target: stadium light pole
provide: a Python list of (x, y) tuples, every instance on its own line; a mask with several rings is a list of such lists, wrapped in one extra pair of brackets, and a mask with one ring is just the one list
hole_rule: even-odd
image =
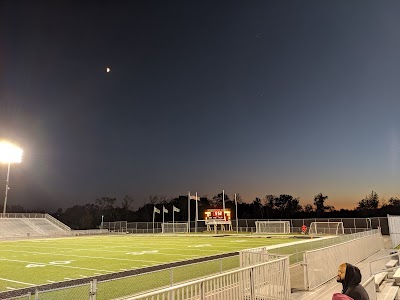
[(2, 141), (4, 142), (0, 142), (0, 162), (8, 164), (7, 176), (6, 183), (5, 195), (3, 211), (3, 217), (5, 217), (6, 211), (8, 192), (9, 188), (10, 190), (9, 183), (9, 179), (10, 169), (11, 163), (20, 163), (22, 160), (23, 150), (20, 148), (8, 142)]
[(237, 199), (236, 194), (235, 192), (234, 197), (236, 209), (236, 222), (237, 234), (238, 232), (238, 216), (237, 203)]
[(222, 191), (222, 195), (223, 209), (223, 217), (225, 221), (225, 194), (223, 189)]

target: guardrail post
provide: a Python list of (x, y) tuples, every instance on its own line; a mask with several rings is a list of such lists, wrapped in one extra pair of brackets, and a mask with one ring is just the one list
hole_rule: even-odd
[(93, 279), (90, 283), (89, 300), (96, 300), (97, 292), (97, 279)]
[(36, 287), (35, 292), (35, 300), (39, 300), (39, 291)]
[(254, 272), (254, 268), (251, 268), (250, 271), (250, 298), (251, 300), (255, 300), (256, 298), (255, 291), (255, 287)]
[(308, 271), (307, 256), (305, 251), (303, 254), (303, 259), (304, 263), (301, 265), (303, 265), (304, 279), (304, 288), (307, 292), (309, 289), (309, 284), (308, 275)]
[(205, 298), (205, 294), (204, 281), (200, 283), (200, 300), (204, 300)]

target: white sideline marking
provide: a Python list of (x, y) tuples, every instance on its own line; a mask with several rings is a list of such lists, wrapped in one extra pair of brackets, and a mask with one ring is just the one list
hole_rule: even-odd
[(84, 278), (88, 277), (84, 275), (79, 275), (80, 277)]
[(6, 287), (6, 289), (13, 290), (15, 290), (15, 288), (11, 287)]
[(55, 283), (55, 281), (50, 280), (46, 280), (48, 281), (46, 282)]
[(122, 271), (128, 271), (128, 269), (119, 269)]
[(22, 284), (26, 285), (35, 286), (35, 284), (34, 284), (23, 282), (11, 280), (10, 279), (0, 278), (0, 280), (11, 282)]
[(72, 280), (72, 278), (63, 278), (67, 280)]

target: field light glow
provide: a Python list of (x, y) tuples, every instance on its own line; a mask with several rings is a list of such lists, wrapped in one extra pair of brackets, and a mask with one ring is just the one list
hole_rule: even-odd
[(20, 163), (22, 160), (23, 150), (20, 148), (10, 143), (6, 142), (0, 142), (0, 162), (5, 163)]

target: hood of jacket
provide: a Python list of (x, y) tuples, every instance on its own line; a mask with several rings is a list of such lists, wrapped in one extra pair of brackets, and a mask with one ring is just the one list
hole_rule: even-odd
[(359, 268), (348, 263), (346, 263), (346, 271), (344, 280), (342, 282), (343, 288), (342, 293), (344, 294), (350, 286), (357, 286), (361, 281), (361, 273)]

